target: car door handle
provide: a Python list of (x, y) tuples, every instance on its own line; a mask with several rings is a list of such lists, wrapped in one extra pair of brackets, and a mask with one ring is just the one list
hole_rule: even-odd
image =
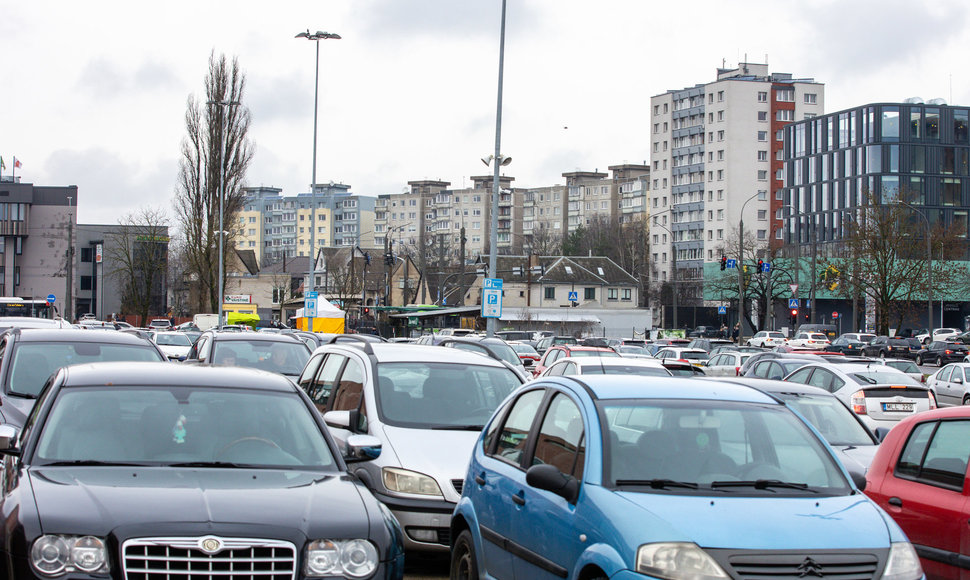
[(475, 481), (478, 485), (483, 486), (486, 484), (486, 480), (483, 472), (483, 474), (476, 475), (474, 478)]
[(512, 498), (513, 502), (518, 505), (521, 506), (525, 505), (526, 501), (524, 497), (520, 495), (516, 494), (512, 496)]
[(887, 503), (892, 506), (898, 507), (902, 507), (903, 503), (901, 499), (898, 497), (890, 497)]

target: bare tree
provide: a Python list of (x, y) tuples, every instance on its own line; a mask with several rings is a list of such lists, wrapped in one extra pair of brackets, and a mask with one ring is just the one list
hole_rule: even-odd
[[(243, 103), (245, 78), (235, 57), (230, 63), (223, 54), (218, 57), (212, 52), (209, 59), (209, 69), (205, 79), (205, 99), (201, 101), (191, 94), (188, 99), (185, 118), (186, 134), (181, 147), (182, 153), (175, 203), (178, 222), (186, 243), (186, 267), (200, 285), (199, 303), (195, 305), (195, 312), (217, 311), (221, 299), (218, 295), (218, 241), (221, 205), (224, 228), (223, 259), (225, 264), (234, 245), (235, 230), (232, 226), (243, 202), (242, 184), (255, 150), (247, 136), (252, 116)], [(220, 184), (225, 191), (220, 205)]]
[(562, 252), (562, 236), (555, 232), (547, 225), (543, 223), (539, 223), (533, 228), (530, 241), (531, 253), (536, 255), (545, 256), (560, 255)]
[(647, 305), (650, 275), (649, 252), (649, 233), (646, 220), (636, 220), (622, 224), (618, 218), (611, 219), (604, 216), (597, 219), (592, 219), (588, 225), (579, 227), (563, 239), (561, 246), (562, 255), (579, 256), (591, 255), (608, 257), (639, 280), (640, 287), (641, 306)]
[(150, 314), (164, 314), (166, 306), (166, 284), (168, 247), (169, 243), (167, 218), (160, 209), (146, 207), (122, 216), (119, 220), (119, 228), (106, 238), (105, 251), (109, 263), (115, 265), (109, 274), (117, 279), (122, 290), (122, 311), (138, 315), (144, 323)]

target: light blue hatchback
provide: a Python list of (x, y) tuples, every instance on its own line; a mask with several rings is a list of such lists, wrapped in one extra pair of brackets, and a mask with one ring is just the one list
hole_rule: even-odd
[(772, 396), (738, 384), (657, 377), (585, 376), (544, 378), (521, 386), (498, 408), (476, 444), (452, 523), (451, 579), (644, 579), (698, 580), (772, 578), (915, 580), (923, 577), (917, 555), (895, 522), (859, 490), (824, 440), (807, 422)]

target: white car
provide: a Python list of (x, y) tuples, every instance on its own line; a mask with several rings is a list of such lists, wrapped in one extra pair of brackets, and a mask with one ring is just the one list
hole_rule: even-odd
[(880, 358), (872, 360), (870, 364), (881, 364), (897, 369), (917, 381), (922, 383), (926, 382), (924, 373), (920, 369), (913, 360), (896, 358)]
[(748, 346), (767, 347), (774, 347), (786, 344), (788, 340), (783, 333), (776, 331), (759, 331), (747, 341)]
[(741, 367), (755, 353), (735, 352), (721, 352), (711, 357), (704, 368), (705, 374), (709, 376), (739, 376)]
[(952, 363), (945, 366), (927, 379), (927, 386), (935, 393), (940, 406), (970, 405), (970, 393), (967, 386), (970, 381), (970, 363)]
[(798, 332), (793, 339), (788, 340), (788, 346), (794, 347), (822, 349), (831, 343), (824, 333), (806, 332)]
[(172, 331), (159, 331), (151, 333), (151, 339), (169, 360), (180, 361), (185, 359), (193, 344), (192, 340), (184, 333)]
[(709, 353), (701, 349), (678, 347), (666, 347), (655, 353), (655, 358), (662, 360), (678, 360), (689, 363), (698, 368), (703, 368), (709, 358)]
[(932, 340), (928, 334), (919, 334), (915, 337), (923, 344), (928, 344), (933, 341), (944, 341), (948, 338), (962, 333), (961, 329), (953, 328), (940, 328), (932, 330)]
[(650, 376), (672, 376), (671, 372), (658, 360), (636, 359), (617, 357), (570, 357), (558, 360), (542, 372), (539, 376), (580, 375), (598, 374)]

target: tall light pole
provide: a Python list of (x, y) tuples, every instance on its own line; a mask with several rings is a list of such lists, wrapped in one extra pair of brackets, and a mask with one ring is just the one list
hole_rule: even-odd
[(738, 336), (738, 345), (743, 344), (744, 308), (743, 263), (744, 259), (743, 252), (743, 213), (746, 205), (761, 194), (757, 193), (746, 199), (742, 206), (739, 221), (739, 240), (738, 245), (739, 249), (737, 266), (738, 272), (739, 308), (739, 318), (738, 325), (739, 329)]
[[(498, 213), (500, 190), (500, 167), (511, 162), (511, 158), (501, 156), (501, 132), (503, 81), (504, 55), (506, 10), (506, 0), (502, 0), (501, 23), (496, 116), (495, 144), (494, 155), (490, 156), (494, 164), (494, 169), (490, 223), (490, 237), (489, 276), (497, 277), (497, 250), (498, 228)], [(486, 337), (494, 337), (497, 324), (495, 317), (488, 317), (486, 331)]]
[(224, 311), (223, 305), (224, 301), (224, 251), (223, 247), (225, 234), (224, 225), (225, 170), (224, 158), (228, 141), (228, 133), (226, 125), (226, 110), (229, 106), (238, 105), (238, 101), (214, 101), (207, 101), (207, 105), (215, 105), (220, 107), (220, 127), (219, 160), (219, 220), (218, 243), (218, 315), (219, 325), (226, 324), (223, 319)]
[[(806, 217), (811, 220), (810, 227), (810, 236), (812, 265), (810, 279), (809, 320), (811, 323), (815, 323), (815, 302), (817, 270), (817, 233), (813, 216), (804, 213), (789, 204), (784, 204), (781, 209), (790, 209), (793, 215), (798, 215)], [(799, 253), (799, 259), (795, 269), (796, 275), (795, 283), (798, 283), (797, 277), (800, 269), (800, 250)]]
[[(311, 195), (311, 209), (310, 220), (311, 238), (309, 280), (304, 293), (315, 290), (316, 255), (315, 231), (316, 199), (317, 137), (319, 78), (319, 41), (327, 39), (341, 39), (341, 35), (320, 31), (312, 33), (307, 28), (306, 32), (297, 33), (294, 38), (304, 38), (315, 42), (315, 79), (314, 102), (312, 164)], [(308, 327), (312, 332), (312, 318)]]
[[(928, 330), (929, 340), (932, 341), (933, 334), (932, 331), (932, 273), (933, 263), (931, 237), (931, 225), (925, 213), (914, 206), (897, 198), (896, 203), (907, 207), (920, 216), (926, 222), (926, 239), (928, 267), (927, 282), (927, 302), (928, 324)], [(941, 306), (941, 318), (942, 316), (942, 304)]]
[[(653, 225), (655, 225), (667, 232), (671, 239), (671, 263), (672, 267), (671, 272), (672, 298), (673, 312), (672, 325), (674, 329), (679, 328), (678, 323), (678, 306), (677, 283), (677, 253), (675, 243), (673, 232), (664, 226), (658, 223)], [(671, 212), (672, 207), (651, 216), (656, 217), (661, 214)]]

